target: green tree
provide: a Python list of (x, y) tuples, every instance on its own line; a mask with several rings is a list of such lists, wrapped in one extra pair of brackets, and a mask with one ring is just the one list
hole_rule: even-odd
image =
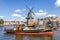
[(0, 19), (0, 24), (4, 24), (4, 20), (2, 19)]

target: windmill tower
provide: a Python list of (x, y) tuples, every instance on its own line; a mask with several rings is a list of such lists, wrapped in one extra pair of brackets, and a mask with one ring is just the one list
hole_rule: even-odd
[(26, 7), (29, 9), (27, 16), (27, 26), (32, 27), (33, 23), (34, 25), (33, 17), (34, 13), (32, 12), (33, 8)]

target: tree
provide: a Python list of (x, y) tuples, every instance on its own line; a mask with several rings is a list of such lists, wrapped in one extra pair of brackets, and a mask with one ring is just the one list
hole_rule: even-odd
[(4, 20), (2, 19), (0, 19), (0, 24), (3, 24), (4, 22)]

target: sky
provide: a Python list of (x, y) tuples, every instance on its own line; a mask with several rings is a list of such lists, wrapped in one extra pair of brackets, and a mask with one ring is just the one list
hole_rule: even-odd
[(30, 8), (34, 7), (33, 8), (35, 9), (31, 10), (34, 12), (35, 16), (32, 16), (36, 19), (46, 17), (51, 17), (51, 16), (55, 17), (59, 17), (60, 15), (60, 0), (0, 0), (0, 18), (4, 19), (4, 20), (17, 21), (25, 21), (27, 16), (28, 10), (29, 10), (26, 6), (26, 5)]

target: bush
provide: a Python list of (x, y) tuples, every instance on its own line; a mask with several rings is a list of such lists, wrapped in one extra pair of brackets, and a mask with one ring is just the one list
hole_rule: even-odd
[(2, 19), (0, 19), (0, 24), (4, 24), (4, 20)]

